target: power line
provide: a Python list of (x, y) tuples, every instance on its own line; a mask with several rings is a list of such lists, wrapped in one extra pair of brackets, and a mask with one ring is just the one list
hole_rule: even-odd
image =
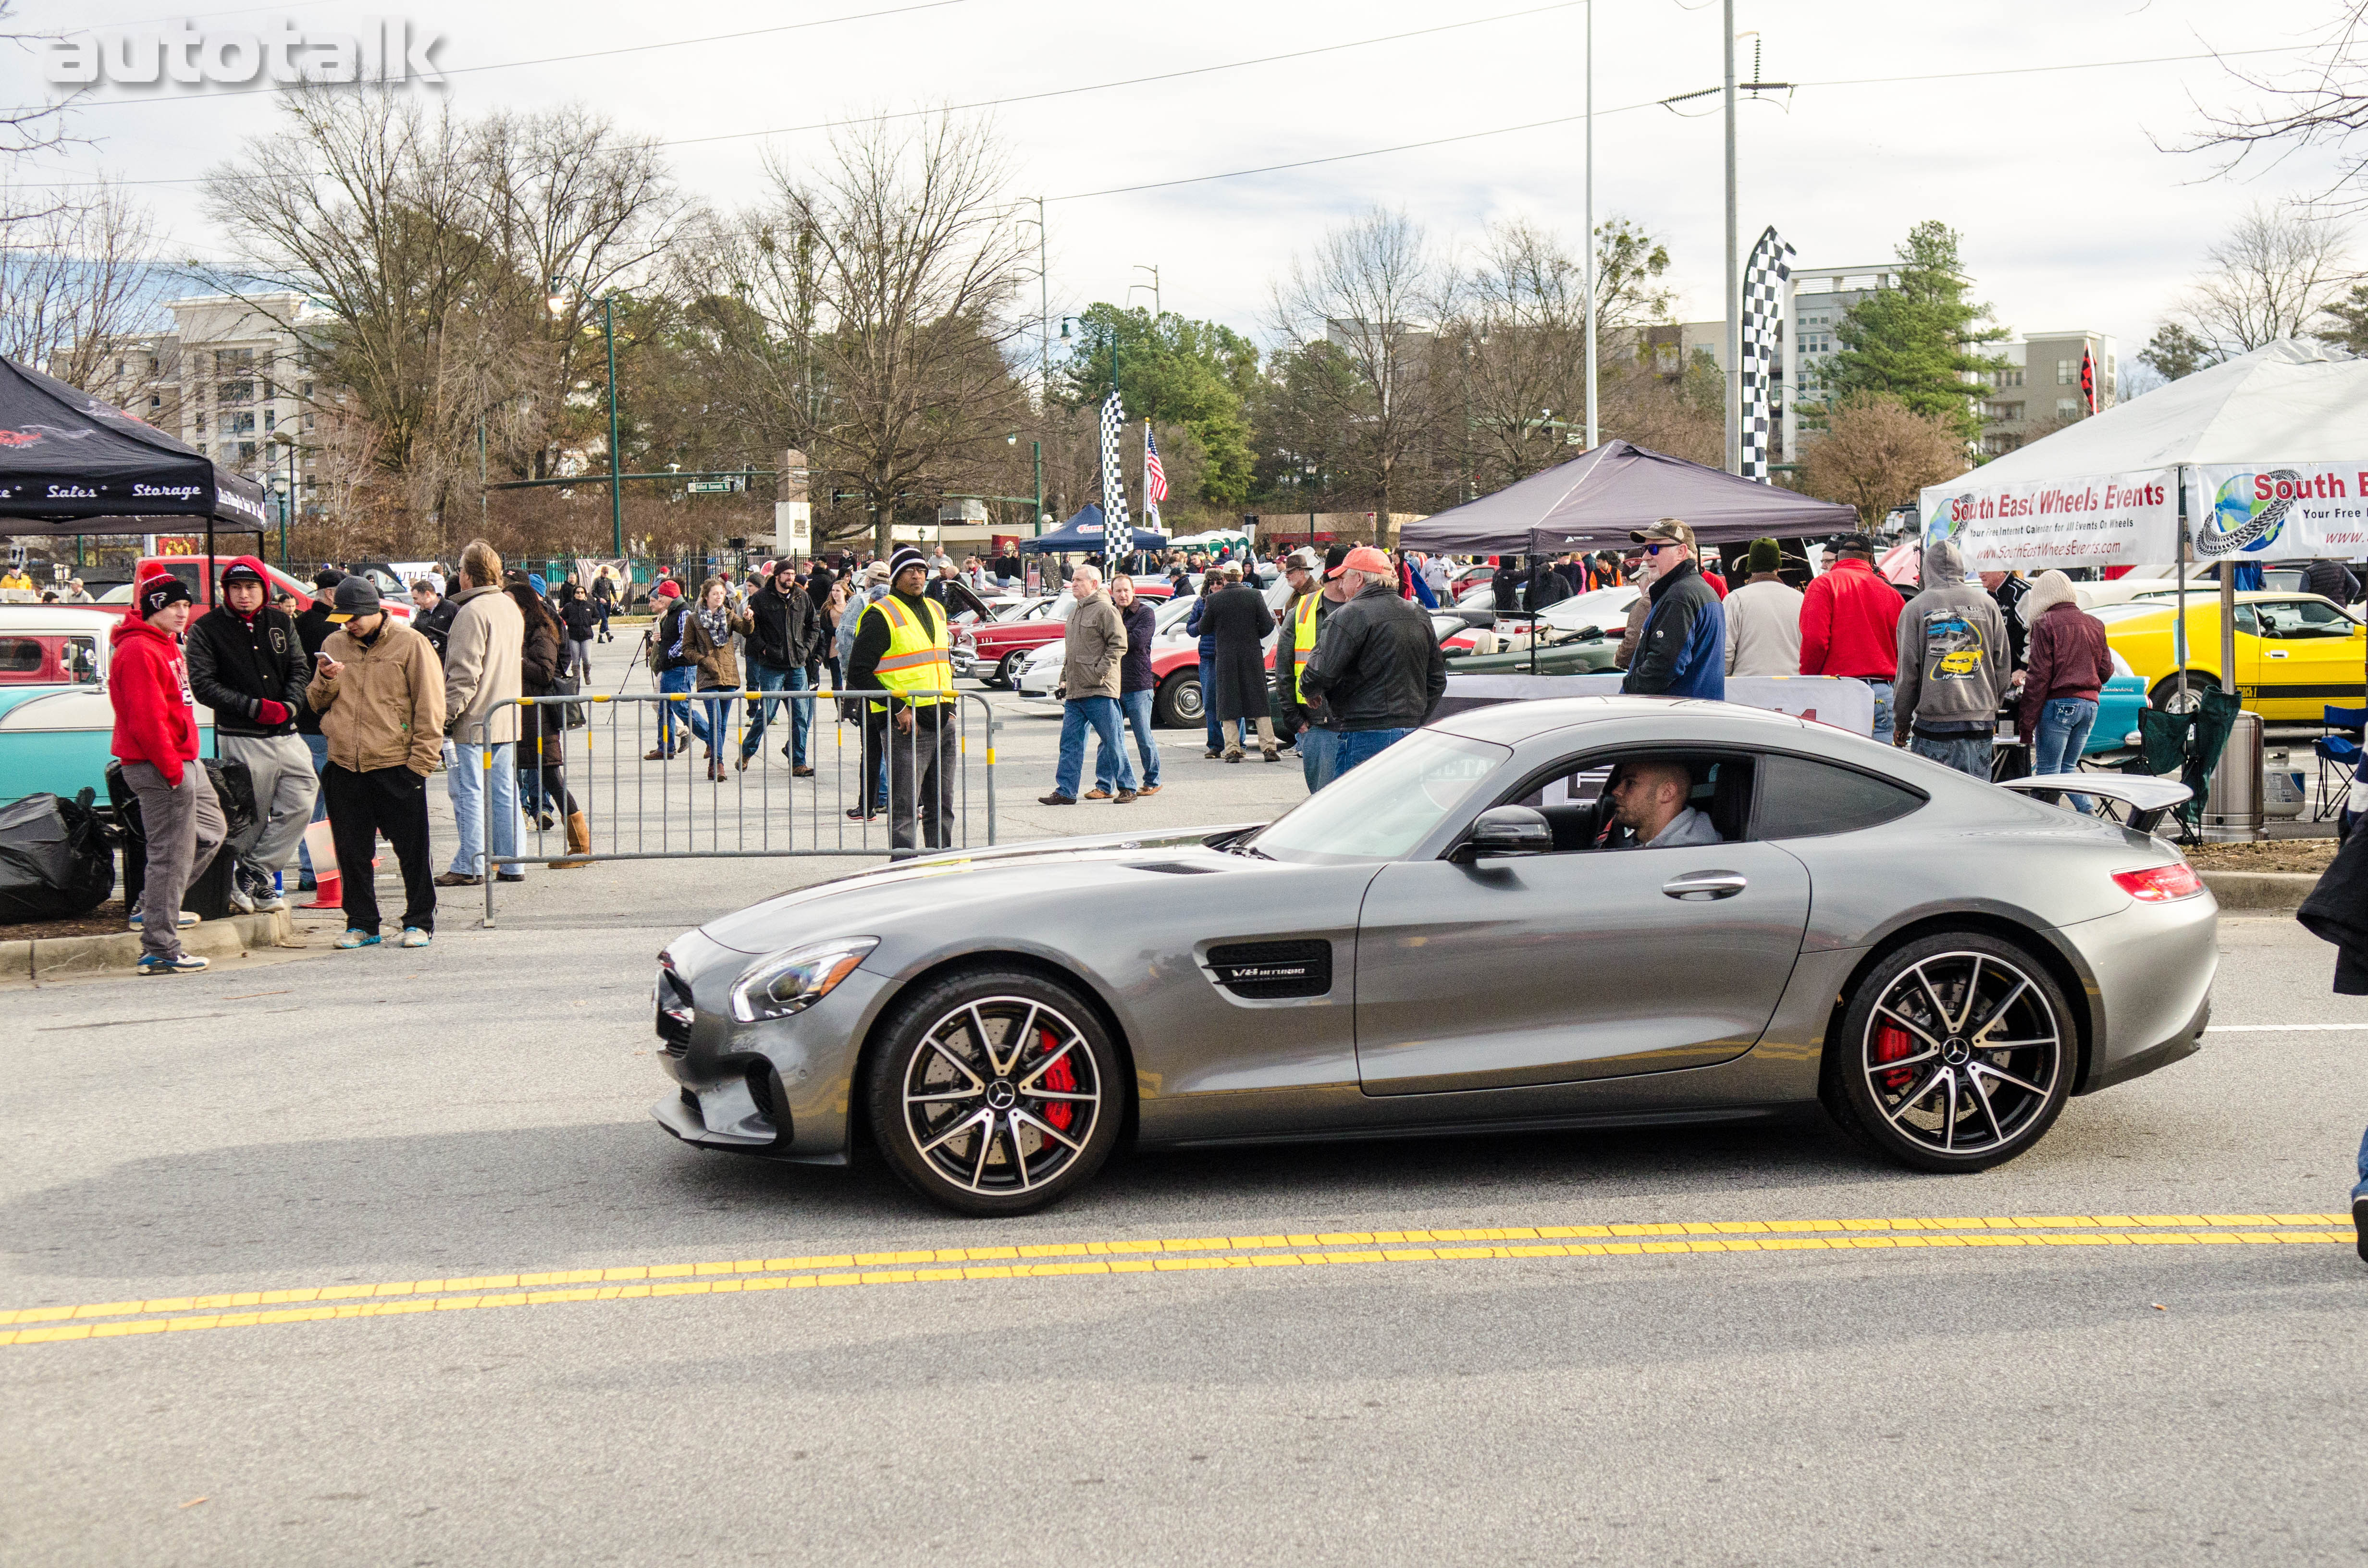
[[(1582, 121), (1588, 117), (1580, 114), (1383, 147), (1317, 157), (1252, 168), (1158, 181), (1046, 198), (1047, 202), (1070, 201), (1261, 175), (1455, 143)], [(1849, 86), (1902, 84), (1964, 78), (2103, 69), (2169, 62), (2231, 59), (2253, 55), (2291, 52), (2317, 46), (2293, 45), (2250, 50), (2027, 67), (1799, 83), (1798, 87)], [(1595, 111), (1597, 119), (1661, 105), (1669, 100), (1657, 98)]]

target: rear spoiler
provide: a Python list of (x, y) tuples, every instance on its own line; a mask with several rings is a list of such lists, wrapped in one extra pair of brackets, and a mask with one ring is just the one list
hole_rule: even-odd
[(2112, 772), (2080, 772), (2031, 777), (1999, 781), (2000, 787), (2044, 798), (2052, 804), (2058, 794), (2068, 792), (2097, 796), (2119, 801), (2131, 808), (2126, 825), (2138, 832), (2150, 833), (2167, 812), (2191, 799), (2192, 791), (2183, 783), (2149, 775)]

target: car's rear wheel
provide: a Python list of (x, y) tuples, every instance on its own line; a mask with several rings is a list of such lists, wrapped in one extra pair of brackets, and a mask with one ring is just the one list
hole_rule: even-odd
[(1204, 695), (1196, 667), (1171, 674), (1158, 687), (1155, 700), (1155, 723), (1161, 727), (1190, 728), (1205, 723)]
[(1027, 658), (1027, 651), (1015, 651), (1004, 655), (997, 664), (991, 684), (1006, 689), (1016, 689), (1019, 674)]
[(1847, 1131), (1897, 1163), (1930, 1172), (1978, 1171), (2014, 1158), (2043, 1136), (2063, 1108), (2076, 1064), (2077, 1043), (2067, 1006), (2053, 978), (2025, 950), (1988, 934), (1957, 931), (1922, 938), (1882, 958), (1852, 994), (1827, 1053), (1821, 1093), (1827, 1108)]
[(884, 1023), (871, 1065), (868, 1096), (873, 1139), (899, 1176), (924, 1197), (966, 1215), (1006, 1215), (1032, 1211), (1055, 1202), (1091, 1178), (1117, 1142), (1122, 1116), (1122, 1080), (1117, 1052), (1090, 1005), (1071, 987), (1027, 971), (986, 970), (950, 977), (905, 999)]
[(2202, 691), (2218, 685), (2216, 676), (2191, 669), (2188, 673), (2184, 692), (2180, 690), (2179, 676), (2175, 673), (2156, 683), (2148, 694), (2148, 704), (2158, 710), (2180, 714), (2193, 713), (2200, 710)]

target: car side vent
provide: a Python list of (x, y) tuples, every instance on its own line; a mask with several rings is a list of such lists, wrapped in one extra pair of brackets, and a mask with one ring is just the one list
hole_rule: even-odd
[(1178, 862), (1153, 862), (1137, 864), (1133, 868), (1139, 870), (1168, 874), (1186, 875), (1212, 874), (1222, 868)]
[(1223, 945), (1211, 949), (1208, 960), (1219, 984), (1237, 995), (1251, 999), (1271, 999), (1326, 995), (1332, 988), (1332, 944), (1323, 940), (1296, 940)]

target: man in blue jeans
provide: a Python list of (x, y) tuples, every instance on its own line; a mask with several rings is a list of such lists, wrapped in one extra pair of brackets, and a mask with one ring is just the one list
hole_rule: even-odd
[(1305, 704), (1316, 722), (1336, 733), (1335, 778), (1353, 769), (1425, 722), (1446, 691), (1444, 660), (1428, 616), (1399, 596), (1395, 567), (1379, 549), (1361, 547), (1350, 551), (1336, 575), (1349, 597), (1324, 620), (1301, 684)]
[[(802, 691), (807, 688), (807, 664), (822, 634), (812, 599), (797, 580), (794, 562), (785, 558), (776, 562), (764, 587), (750, 597), (749, 608), (754, 626), (747, 638), (747, 687), (752, 689)], [(791, 737), (781, 749), (792, 763), (792, 777), (810, 777), (809, 740), (812, 719), (812, 700), (777, 699), (751, 699), (749, 720), (736, 767), (744, 771), (757, 752), (771, 712), (778, 706), (788, 707)]]
[(1137, 799), (1133, 764), (1126, 755), (1119, 724), (1121, 665), (1130, 644), (1124, 623), (1110, 597), (1101, 591), (1100, 573), (1091, 564), (1079, 565), (1071, 582), (1075, 606), (1064, 636), (1061, 691), (1065, 702), (1053, 792), (1039, 799), (1042, 804), (1058, 806), (1076, 804), (1082, 773), (1085, 735), (1089, 727), (1099, 738), (1098, 772), (1106, 767), (1114, 772), (1119, 787), (1113, 803), (1130, 803)]
[[(1152, 729), (1154, 686), (1151, 660), (1156, 631), (1156, 612), (1150, 602), (1136, 596), (1131, 576), (1121, 574), (1111, 578), (1110, 596), (1127, 634), (1127, 648), (1121, 658), (1119, 702), (1121, 725), (1134, 736), (1142, 767), (1138, 797), (1156, 793), (1160, 788), (1160, 757)], [(1096, 787), (1085, 799), (1110, 799), (1127, 780), (1119, 777), (1125, 760), (1122, 752), (1115, 760), (1106, 749), (1097, 753)]]

